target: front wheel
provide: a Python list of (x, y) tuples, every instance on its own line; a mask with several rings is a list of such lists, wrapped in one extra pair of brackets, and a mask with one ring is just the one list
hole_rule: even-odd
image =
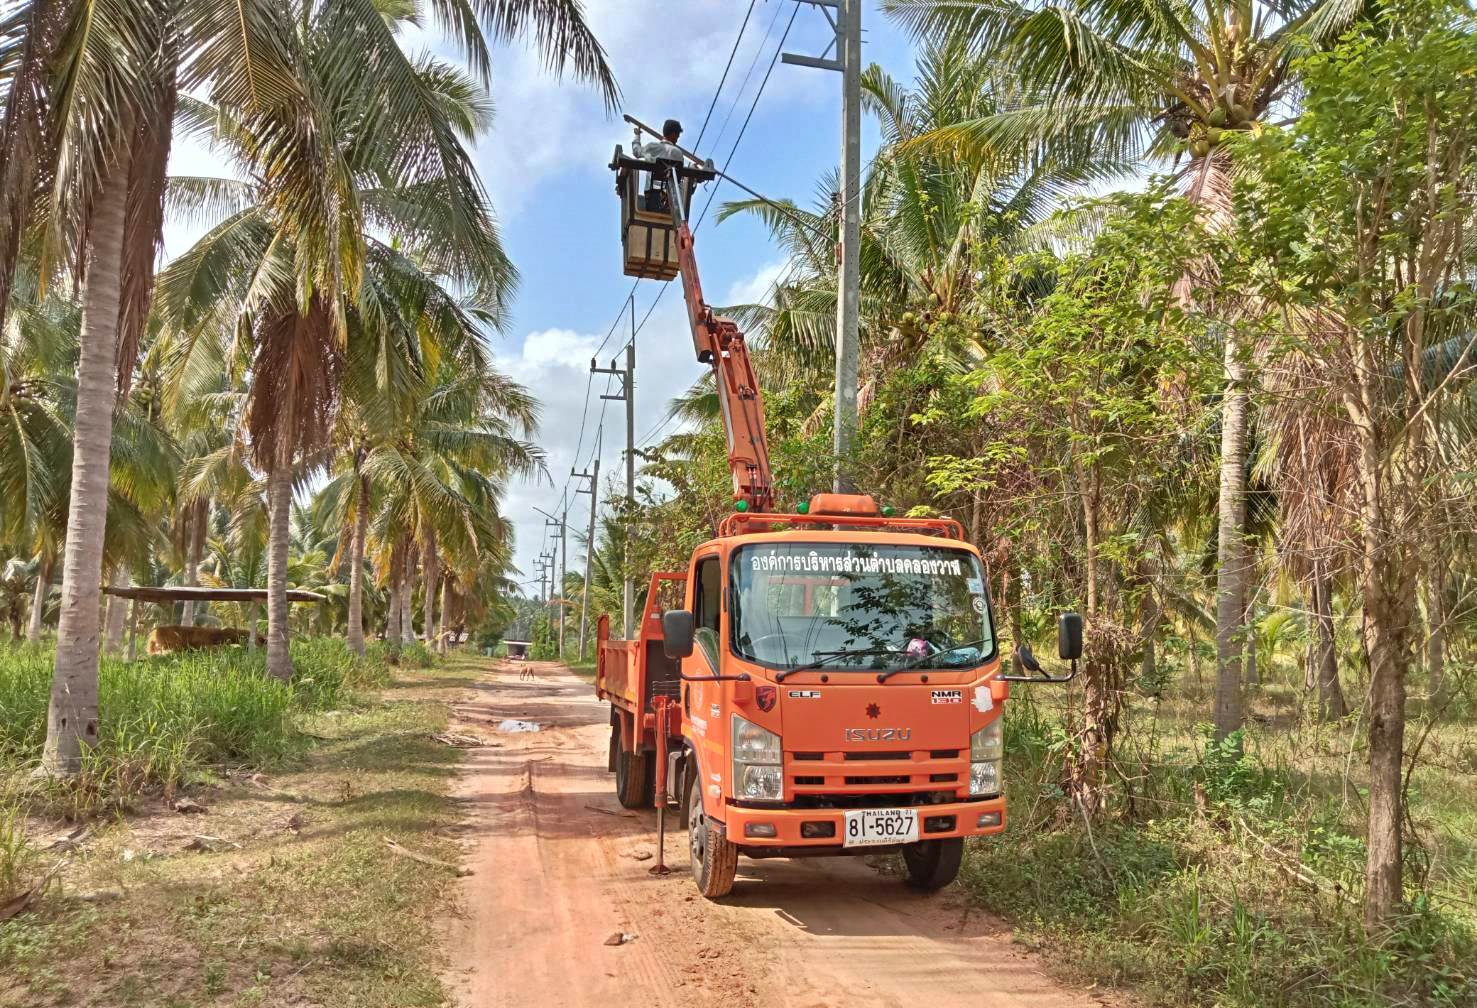
[(706, 898), (715, 899), (728, 895), (733, 887), (737, 867), (738, 847), (728, 840), (722, 825), (708, 818), (705, 813), (700, 779), (695, 773), (689, 791), (689, 827), (691, 858), (690, 863), (693, 877), (701, 894)]
[(963, 838), (947, 838), (937, 840), (923, 841), (904, 847), (902, 853), (906, 869), (906, 881), (910, 887), (925, 892), (933, 892), (944, 888), (955, 880), (962, 862)]

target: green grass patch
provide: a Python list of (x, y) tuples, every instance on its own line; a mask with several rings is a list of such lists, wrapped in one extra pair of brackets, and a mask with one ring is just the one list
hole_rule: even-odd
[(1373, 1008), (1398, 1005), (1467, 1008), (1477, 1004), (1477, 924), (1470, 901), (1472, 805), (1477, 785), (1436, 765), (1417, 773), (1411, 806), (1424, 838), (1412, 851), (1409, 908), (1386, 934), (1366, 936), (1360, 908), (1364, 859), (1359, 778), (1347, 775), (1347, 746), (1358, 742), (1357, 729), (1282, 725), (1246, 736), (1243, 749), (1211, 741), (1204, 729), (1169, 707), (1136, 700), (1135, 733), (1121, 747), (1110, 815), (1089, 825), (1071, 813), (1059, 785), (1065, 737), (1047, 698), (1019, 696), (1006, 706), (1007, 785), (1011, 824), (1003, 835), (971, 843), (960, 882), (972, 899), (1013, 923), (1018, 939), (1041, 950), (1056, 969), (1077, 982), (1107, 982), (1135, 989), (1148, 1004), (1224, 1008)]
[[(266, 677), (263, 653), (234, 648), (185, 653), (130, 662), (105, 657), (99, 673), (99, 742), (87, 751), (81, 780), (53, 786), (39, 785), (33, 795), (64, 806), (74, 816), (89, 814), (104, 805), (150, 791), (171, 792), (207, 770), (227, 766), (273, 766), (301, 751), (304, 740), (295, 725), (301, 715), (349, 704), (357, 691), (384, 685), (390, 680), (382, 662), (355, 657), (341, 641), (303, 640), (292, 646), (296, 675), (290, 684)], [(25, 648), (0, 652), (0, 775), (23, 776), (38, 763), (45, 738), (47, 705), (52, 675), (51, 651)]]
[[(447, 796), (463, 753), (429, 737), (446, 727), (448, 704), (481, 669), (477, 660), (452, 656), (431, 676), (403, 672), (390, 689), (348, 705), (325, 703), (290, 714), (312, 746), (258, 785), (238, 774), (192, 791), (210, 810), (201, 817), (160, 816), (99, 823), (60, 892), (49, 897), (37, 911), (0, 926), (0, 1005), (25, 1005), (29, 1008), (312, 1004), (372, 1008), (415, 1008), (446, 1003), (435, 934), (456, 877), (451, 871), (393, 855), (385, 839), (453, 864), (460, 855), (451, 833), (461, 814)], [(159, 831), (170, 827), (220, 835), (231, 842), (215, 852), (185, 852), (177, 836), (161, 842)], [(74, 895), (95, 887), (117, 888), (119, 898), (79, 902)]]

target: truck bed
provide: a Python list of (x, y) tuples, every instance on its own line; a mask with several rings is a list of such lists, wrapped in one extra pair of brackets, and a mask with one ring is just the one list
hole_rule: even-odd
[(604, 614), (598, 619), (596, 631), (596, 696), (629, 713), (652, 711), (652, 698), (659, 696), (678, 697), (680, 663), (667, 657), (664, 651), (661, 618), (667, 607), (681, 607), (681, 591), (686, 581), (686, 573), (657, 573), (652, 575), (650, 587), (638, 627), (638, 637), (633, 640), (613, 639), (610, 635), (610, 617)]

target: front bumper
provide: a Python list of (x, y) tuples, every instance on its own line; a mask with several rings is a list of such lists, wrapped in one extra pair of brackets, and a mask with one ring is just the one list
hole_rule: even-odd
[[(844, 833), (845, 813), (852, 810), (823, 808), (812, 809), (745, 807), (731, 805), (726, 808), (726, 834), (728, 839), (741, 847), (795, 847), (840, 848)], [(996, 834), (1004, 830), (1006, 821), (1004, 796), (990, 799), (912, 806), (918, 814), (921, 840)], [(848, 851), (866, 852), (878, 848), (854, 847)], [(829, 833), (824, 825), (817, 828), (817, 824), (830, 824)], [(771, 832), (772, 836), (754, 834)]]

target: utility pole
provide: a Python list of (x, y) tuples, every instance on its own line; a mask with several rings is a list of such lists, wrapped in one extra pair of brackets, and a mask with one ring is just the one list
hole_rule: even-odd
[(841, 72), (842, 76), (841, 184), (838, 200), (840, 251), (835, 358), (835, 397), (833, 446), (836, 458), (835, 491), (844, 492), (854, 491), (854, 475), (846, 464), (853, 451), (858, 424), (861, 143), (861, 13), (864, 0), (795, 0), (818, 8), (835, 29), (836, 60), (783, 53), (784, 63)]
[(598, 506), (599, 466), (598, 452), (593, 461), (592, 472), (584, 473), (571, 470), (571, 475), (576, 478), (588, 480), (588, 487), (576, 489), (576, 493), (588, 493), (591, 499), (584, 586), (580, 626), (580, 643), (579, 650), (581, 663), (585, 661), (593, 556), (595, 545), (595, 525)]
[(544, 553), (538, 559), (540, 570), (541, 586), (543, 593), (542, 607), (545, 611), (545, 616), (549, 623), (552, 631), (552, 621), (549, 611), (552, 600), (552, 576), (554, 568), (553, 555), (549, 553)]
[(567, 563), (567, 507), (561, 513), (561, 517), (557, 518), (539, 508), (534, 508), (546, 517), (546, 528), (557, 528), (556, 536), (560, 543), (560, 571), (557, 582), (559, 588), (558, 651), (559, 660), (563, 661), (565, 656), (565, 611), (567, 607), (566, 591)]
[(623, 539), (623, 638), (632, 639), (634, 585), (630, 573), (630, 552), (631, 524), (635, 501), (635, 452), (634, 448), (635, 432), (634, 384), (635, 362), (635, 342), (636, 328), (634, 295), (630, 300), (632, 335), (626, 349), (626, 365), (624, 369), (617, 368), (613, 359), (609, 368), (599, 368), (595, 360), (591, 360), (591, 373), (617, 376), (621, 381), (620, 394), (602, 394), (602, 400), (623, 401), (626, 405), (626, 430), (627, 440), (625, 456), (626, 480), (626, 524)]

